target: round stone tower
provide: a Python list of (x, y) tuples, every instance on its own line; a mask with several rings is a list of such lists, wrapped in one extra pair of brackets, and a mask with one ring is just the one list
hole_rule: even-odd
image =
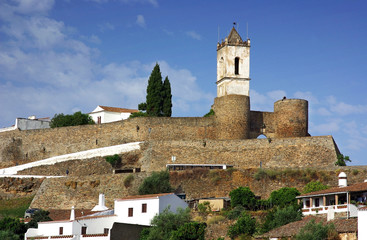
[(275, 129), (275, 137), (281, 138), (290, 137), (303, 137), (308, 136), (308, 101), (301, 99), (284, 99), (278, 101), (274, 103), (274, 111), (276, 124)]
[(245, 139), (249, 138), (250, 126), (250, 119), (249, 78), (250, 44), (250, 40), (244, 41), (242, 39), (234, 27), (233, 27), (228, 37), (222, 42), (217, 44), (217, 97), (214, 102), (214, 110), (216, 119), (217, 139)]

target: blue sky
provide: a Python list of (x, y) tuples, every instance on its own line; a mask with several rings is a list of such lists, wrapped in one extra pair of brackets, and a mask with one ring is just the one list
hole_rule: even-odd
[(98, 105), (133, 108), (145, 100), (147, 79), (156, 62), (160, 64), (163, 77), (168, 76), (171, 82), (173, 95), (173, 116), (201, 116), (208, 112), (216, 95), (216, 46), (218, 38), (223, 39), (228, 35), (233, 22), (237, 22), (238, 31), (244, 40), (247, 34), (246, 23), (251, 44), (250, 93), (252, 110), (273, 111), (273, 102), (285, 96), (289, 98), (303, 98), (309, 100), (309, 131), (311, 135), (332, 135), (342, 153), (351, 157), (353, 165), (367, 165), (367, 100), (366, 96), (367, 84), (366, 78), (367, 52), (367, 2), (355, 0), (351, 1), (332, 0), (284, 1), (263, 0), (253, 1), (212, 1), (108, 0), (2, 0), (0, 6), (0, 127), (12, 126), (16, 117), (26, 117), (33, 115), (40, 117), (51, 117), (56, 113), (90, 112)]

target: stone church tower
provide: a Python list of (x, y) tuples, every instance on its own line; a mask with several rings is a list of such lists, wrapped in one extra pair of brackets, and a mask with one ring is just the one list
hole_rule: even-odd
[(249, 87), (250, 75), (249, 77), (250, 67), (250, 40), (243, 41), (242, 39), (234, 27), (233, 27), (228, 37), (222, 42), (217, 44), (217, 97), (214, 103), (214, 109), (216, 118), (217, 130), (217, 135), (218, 139), (245, 139), (249, 138), (250, 126), (250, 110)]
[(249, 96), (249, 82), (250, 78), (249, 74), (250, 70), (250, 40), (244, 41), (242, 39), (236, 30), (232, 28), (231, 32), (224, 42), (218, 43), (217, 48), (217, 96), (220, 97), (227, 95), (233, 95), (231, 94)]
[(274, 103), (274, 113), (268, 112), (250, 111), (249, 85), (250, 79), (250, 40), (243, 41), (234, 27), (226, 39), (217, 45), (217, 96), (214, 101), (213, 109), (215, 113), (216, 135), (216, 139), (252, 139), (256, 138), (260, 135), (265, 135), (269, 138), (303, 137), (308, 136), (308, 101), (301, 99), (287, 99), (286, 97)]

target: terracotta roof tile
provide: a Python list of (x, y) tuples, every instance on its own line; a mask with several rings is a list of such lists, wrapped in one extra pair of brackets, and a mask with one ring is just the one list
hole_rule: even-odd
[(175, 193), (160, 193), (162, 194), (157, 194), (141, 195), (129, 196), (124, 198), (118, 199), (115, 200), (118, 201), (131, 200), (138, 199), (144, 199), (144, 198), (146, 199), (157, 198), (161, 196), (170, 195), (174, 194)]
[(337, 232), (340, 233), (353, 232), (357, 232), (358, 228), (358, 219), (356, 218), (344, 219), (335, 219), (331, 221), (327, 222), (325, 218), (321, 217), (313, 216), (307, 216), (302, 219), (302, 220), (290, 223), (280, 227), (272, 230), (262, 235), (255, 237), (258, 238), (268, 238), (272, 237), (273, 238), (290, 237), (296, 235), (302, 227), (304, 227), (307, 223), (313, 219), (314, 219), (316, 223), (320, 223), (321, 221), (324, 225), (325, 224), (333, 223)]
[(128, 113), (139, 112), (139, 110), (133, 109), (120, 108), (114, 107), (102, 106), (98, 106), (100, 107), (106, 111), (113, 112)]
[(359, 183), (351, 185), (352, 186), (342, 187), (336, 187), (319, 191), (312, 192), (298, 196), (297, 198), (299, 198), (307, 196), (321, 195), (325, 194), (341, 192), (352, 192), (367, 191), (367, 182), (362, 182), (364, 183)]

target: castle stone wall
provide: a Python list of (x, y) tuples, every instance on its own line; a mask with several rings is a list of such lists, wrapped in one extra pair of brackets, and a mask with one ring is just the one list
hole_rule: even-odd
[(283, 99), (285, 100), (280, 100), (274, 103), (274, 110), (276, 121), (276, 137), (300, 137), (307, 136), (308, 132), (308, 101), (300, 99)]
[(240, 95), (226, 95), (228, 96), (219, 97), (215, 98), (214, 108), (216, 123), (217, 139), (245, 139), (249, 138), (250, 126), (250, 99), (248, 96)]
[(250, 125), (250, 139), (253, 139), (258, 137), (258, 136), (262, 134), (269, 138), (273, 138), (275, 135), (275, 128), (276, 126), (275, 121), (275, 117), (273, 112), (269, 112), (251, 111), (250, 114), (251, 118)]
[(319, 137), (285, 138), (277, 139), (225, 140), (167, 141), (156, 141), (146, 142), (145, 151), (141, 160), (142, 171), (152, 171), (165, 169), (165, 165), (172, 163), (172, 156), (176, 156), (175, 164), (229, 164), (239, 168), (255, 168), (259, 167), (261, 162), (263, 168), (287, 168), (328, 167), (332, 167), (337, 159), (338, 150), (331, 136), (321, 136)]
[(39, 160), (55, 156), (103, 147), (138, 141), (151, 140), (168, 140), (215, 139), (214, 122), (214, 117), (209, 117), (205, 118), (136, 118), (112, 123), (47, 129), (20, 131), (18, 130), (0, 133), (0, 168), (2, 168)]

